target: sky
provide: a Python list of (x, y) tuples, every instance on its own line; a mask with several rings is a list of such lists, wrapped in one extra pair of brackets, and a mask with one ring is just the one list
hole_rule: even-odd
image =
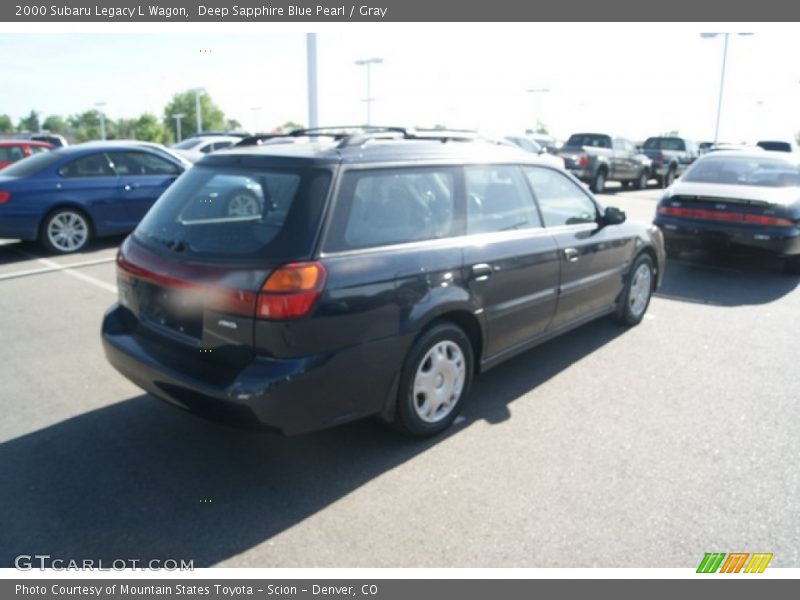
[[(366, 68), (355, 65), (357, 59), (380, 57), (384, 62), (371, 68), (372, 124), (431, 126), (438, 124), (506, 135), (523, 131), (541, 120), (559, 140), (577, 131), (601, 131), (638, 140), (672, 130), (696, 140), (713, 140), (723, 53), (723, 38), (701, 39), (701, 31), (753, 32), (753, 36), (730, 36), (719, 140), (733, 142), (792, 138), (800, 129), (800, 24), (417, 24), (324, 24), (317, 29), (319, 109), (320, 125), (356, 124), (366, 122)], [(116, 27), (110, 23), (67, 28), (63, 24), (22, 33), (0, 30), (0, 68), (4, 91), (0, 100), (0, 114), (9, 114), (15, 121), (32, 110), (64, 116), (92, 109), (97, 102), (105, 102), (105, 112), (110, 118), (133, 117), (147, 111), (160, 115), (173, 93), (204, 86), (215, 103), (249, 130), (268, 130), (289, 120), (307, 125), (306, 25), (259, 27), (246, 26)]]

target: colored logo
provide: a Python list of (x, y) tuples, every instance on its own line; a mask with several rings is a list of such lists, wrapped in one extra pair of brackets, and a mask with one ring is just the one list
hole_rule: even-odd
[(773, 553), (728, 553), (705, 553), (705, 554), (696, 571), (698, 573), (737, 573), (741, 572), (748, 573), (763, 573), (773, 557)]

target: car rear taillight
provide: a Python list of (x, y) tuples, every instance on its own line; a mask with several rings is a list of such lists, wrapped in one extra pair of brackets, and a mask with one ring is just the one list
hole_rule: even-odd
[(273, 271), (264, 284), (257, 298), (256, 313), (257, 318), (280, 320), (304, 317), (309, 313), (324, 287), (328, 275), (323, 265), (318, 262), (305, 262), (303, 263), (289, 263)]
[(789, 227), (794, 225), (793, 221), (783, 218), (770, 216), (736, 212), (728, 212), (704, 209), (660, 206), (657, 210), (658, 214), (667, 216), (691, 218), (748, 224), (752, 224), (764, 226), (785, 227)]
[(578, 166), (582, 168), (585, 168), (588, 164), (588, 157), (585, 153), (578, 158)]
[(0, 191), (0, 204), (4, 204), (5, 203), (10, 199), (11, 195), (11, 193), (6, 191)]

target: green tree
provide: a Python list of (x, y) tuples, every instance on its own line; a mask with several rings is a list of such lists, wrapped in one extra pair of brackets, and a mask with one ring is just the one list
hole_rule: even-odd
[(167, 144), (173, 139), (171, 134), (158, 119), (157, 116), (150, 113), (143, 113), (134, 123), (134, 139), (158, 143)]
[(43, 129), (55, 134), (62, 134), (66, 132), (68, 128), (68, 125), (65, 119), (57, 115), (49, 115), (44, 121), (42, 125)]
[[(78, 115), (73, 115), (68, 118), (68, 123), (73, 132), (75, 139), (79, 142), (101, 139), (100, 117), (98, 111), (93, 109)], [(113, 139), (118, 138), (116, 124), (112, 119), (105, 118), (106, 136), (107, 139)]]
[(0, 117), (0, 133), (14, 133), (14, 128), (13, 123), (11, 119), (8, 115), (2, 114)]
[[(181, 121), (181, 130), (182, 138), (197, 133), (195, 103), (195, 93), (191, 91), (174, 94), (172, 99), (165, 107), (163, 113), (163, 127), (171, 132), (175, 129), (175, 120), (171, 115), (178, 114), (183, 114)], [(226, 121), (223, 111), (215, 105), (207, 93), (201, 93), (200, 98), (200, 103), (202, 123), (202, 131), (224, 130)]]
[(304, 125), (291, 121), (287, 121), (282, 125), (274, 129), (281, 132), (286, 133), (299, 129), (304, 129), (305, 127)]
[(32, 132), (38, 132), (40, 128), (39, 125), (40, 125), (39, 114), (35, 111), (32, 110), (27, 117), (22, 118), (19, 123), (18, 128), (21, 131)]
[(239, 131), (242, 127), (241, 123), (237, 120), (232, 118), (226, 119), (225, 130), (230, 131)]
[(120, 118), (115, 121), (115, 132), (118, 139), (136, 139), (136, 124), (137, 120), (135, 119)]

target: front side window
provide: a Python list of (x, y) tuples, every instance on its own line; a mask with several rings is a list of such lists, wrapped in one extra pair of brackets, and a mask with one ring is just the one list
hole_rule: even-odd
[(456, 216), (455, 191), (455, 170), (448, 167), (436, 168), (404, 168), (349, 171), (343, 178), (342, 184), (326, 246), (328, 251), (338, 251), (381, 246), (448, 237), (456, 234), (458, 228)]
[(546, 227), (553, 227), (589, 223), (595, 223), (597, 219), (597, 208), (593, 201), (583, 191), (580, 186), (564, 175), (554, 170), (540, 167), (525, 167), (525, 172), (540, 208)]
[(466, 166), (466, 184), (468, 201), (467, 208), (467, 232), (471, 234), (534, 228), (542, 226), (534, 203), (519, 167), (508, 165)]
[(123, 176), (155, 175), (166, 176), (179, 174), (179, 170), (175, 165), (164, 159), (145, 152), (132, 152), (114, 152), (110, 154), (111, 159), (115, 170), (118, 175)]
[(111, 167), (110, 160), (107, 154), (103, 152), (100, 152), (82, 157), (68, 163), (59, 169), (59, 175), (68, 178), (85, 178), (108, 177), (114, 177), (115, 173)]

